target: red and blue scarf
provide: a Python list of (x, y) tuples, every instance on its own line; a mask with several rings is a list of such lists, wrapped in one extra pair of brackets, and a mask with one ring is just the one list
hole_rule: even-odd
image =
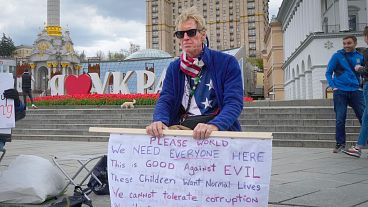
[(180, 68), (183, 73), (193, 78), (197, 76), (200, 72), (203, 66), (204, 66), (204, 62), (203, 61), (198, 59), (199, 58), (192, 58), (187, 56), (185, 52), (183, 52), (180, 57), (181, 62), (180, 63)]

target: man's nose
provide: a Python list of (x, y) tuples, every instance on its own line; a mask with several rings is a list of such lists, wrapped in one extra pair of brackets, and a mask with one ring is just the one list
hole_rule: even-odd
[(184, 39), (189, 39), (189, 37), (186, 31), (184, 34)]

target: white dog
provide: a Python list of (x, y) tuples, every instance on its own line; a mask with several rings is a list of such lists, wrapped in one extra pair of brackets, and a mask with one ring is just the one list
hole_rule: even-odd
[(130, 108), (134, 108), (134, 103), (135, 105), (136, 101), (134, 98), (132, 102), (124, 102), (121, 106), (121, 108), (126, 108), (126, 109)]

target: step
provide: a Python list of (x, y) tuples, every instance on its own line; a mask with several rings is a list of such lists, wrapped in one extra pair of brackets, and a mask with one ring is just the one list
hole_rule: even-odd
[[(263, 114), (245, 114), (240, 116), (240, 119), (246, 118), (249, 119), (281, 119), (286, 120), (307, 119), (333, 119), (335, 118), (335, 114), (309, 114), (305, 113), (301, 114), (287, 114), (269, 113), (265, 113)], [(356, 118), (355, 114), (347, 114), (347, 117), (348, 119), (352, 119)]]
[[(106, 133), (93, 132), (89, 132), (88, 129), (90, 128), (80, 129), (32, 129), (24, 129), (16, 128), (12, 130), (12, 133), (18, 134), (22, 134), (41, 135), (69, 135), (74, 136), (72, 135), (99, 136), (104, 134)], [(146, 128), (140, 125), (122, 125), (119, 127), (116, 128), (134, 128), (142, 129)]]
[[(55, 123), (45, 121), (45, 123), (31, 122), (17, 124), (16, 129), (65, 129), (63, 130), (72, 129), (87, 129), (90, 127), (101, 127), (130, 128), (127, 126), (138, 126), (138, 128), (144, 128), (152, 122), (149, 120), (125, 120), (113, 121), (110, 123), (103, 122), (97, 123), (82, 123), (84, 122), (78, 123), (76, 122), (72, 123), (68, 122), (64, 123), (59, 123), (64, 120), (59, 120)], [(277, 126), (273, 125), (241, 125), (243, 131), (256, 132), (308, 132), (331, 133), (335, 133), (335, 126), (307, 126), (287, 125), (289, 126), (281, 125)], [(346, 126), (346, 133), (358, 133), (360, 129), (360, 126)]]
[[(325, 133), (305, 132), (275, 132), (273, 133), (272, 134), (274, 139), (285, 140), (328, 140), (335, 141), (335, 133)], [(359, 135), (359, 133), (346, 133), (346, 140), (349, 141), (357, 141), (357, 139)]]
[(291, 107), (295, 106), (299, 107), (312, 106), (318, 106), (316, 107), (323, 106), (333, 106), (333, 100), (331, 99), (310, 99), (308, 100), (286, 100), (282, 101), (262, 100), (256, 100), (252, 102), (246, 102), (245, 101), (244, 106), (261, 107), (274, 107), (278, 106), (285, 107)]
[[(281, 140), (277, 139), (273, 139), (273, 147), (297, 147), (316, 148), (331, 148), (325, 150), (331, 150), (331, 154), (332, 153), (332, 149), (335, 147), (336, 143), (334, 140), (330, 141), (331, 140), (291, 140), (283, 139)], [(356, 141), (346, 141), (346, 146), (348, 147), (356, 143), (354, 142)]]
[[(242, 126), (243, 125), (264, 125), (285, 126), (295, 125), (300, 126), (335, 126), (336, 121), (334, 120), (336, 119), (307, 119), (301, 120), (303, 119), (297, 120), (287, 120), (277, 119), (273, 120), (267, 119), (242, 119), (244, 120), (239, 120)], [(346, 122), (346, 126), (360, 126), (359, 120), (355, 119), (347, 119)]]
[[(337, 129), (333, 126), (299, 126), (293, 125), (285, 126), (265, 125), (242, 125), (242, 127), (243, 131), (256, 132), (300, 132), (331, 133), (335, 133), (335, 129)], [(347, 126), (346, 128), (346, 132), (349, 133), (359, 133), (360, 127), (361, 126)]]
[(43, 109), (31, 110), (27, 110), (27, 115), (40, 114), (82, 114), (99, 113), (97, 114), (104, 113), (106, 114), (111, 113), (115, 113), (117, 112), (129, 114), (132, 113), (132, 114), (141, 113), (150, 113), (152, 114), (154, 110), (149, 108), (149, 109), (142, 108), (138, 109), (100, 109), (94, 108), (96, 109)]
[(151, 123), (151, 122), (146, 121), (148, 122), (146, 124), (145, 122), (140, 120), (136, 120), (136, 122), (132, 122), (131, 120), (128, 120), (123, 123), (115, 123), (117, 122), (109, 123), (93, 123), (95, 124), (87, 123), (69, 123), (65, 124), (55, 123), (42, 124), (38, 123), (34, 123), (20, 124), (15, 127), (15, 129), (65, 129), (63, 130), (72, 129), (87, 129), (90, 127), (98, 127), (119, 128), (129, 128), (126, 126), (139, 126), (139, 128), (143, 128)]
[[(72, 141), (95, 142), (108, 142), (109, 135), (99, 136), (81, 136), (73, 135), (75, 136), (65, 135), (31, 135), (17, 134), (13, 134), (12, 137), (13, 140), (38, 140), (61, 141)], [(277, 139), (273, 139), (272, 144), (275, 147), (298, 147), (321, 148), (332, 148), (336, 145), (335, 141), (331, 140), (293, 140), (283, 139), (281, 140)], [(352, 145), (356, 142), (351, 141), (347, 141), (346, 143), (348, 147)]]
[[(113, 118), (111, 119), (124, 118), (137, 117), (137, 114), (132, 114), (131, 116), (124, 114), (120, 113), (116, 113), (114, 114), (85, 114), (87, 115), (73, 114), (35, 114), (30, 116), (26, 115), (27, 119), (32, 119), (36, 120), (43, 119), (50, 119), (58, 117), (56, 118), (60, 119), (80, 119), (82, 115), (85, 119), (106, 119)], [(140, 117), (152, 118), (152, 114), (139, 114), (139, 118)]]
[(147, 125), (153, 121), (150, 119), (124, 119), (120, 118), (118, 119), (105, 119), (107, 120), (101, 119), (52, 119), (46, 120), (48, 119), (41, 120), (25, 119), (18, 122), (17, 121), (16, 127), (26, 126), (41, 125), (53, 124), (54, 125), (61, 125), (82, 124), (90, 125), (101, 124), (147, 124)]
[(109, 135), (96, 136), (74, 135), (35, 135), (23, 134), (19, 134), (13, 133), (12, 135), (12, 139), (15, 140), (40, 140), (59, 141), (75, 141), (94, 142), (108, 142), (109, 136)]
[[(108, 134), (104, 133), (92, 133), (88, 132), (89, 127), (140, 128), (144, 128), (152, 122), (154, 107), (138, 107), (134, 109), (122, 109), (118, 106), (96, 108), (91, 106), (71, 107), (47, 107), (34, 110), (28, 110), (26, 118), (18, 122), (13, 130), (13, 139), (25, 139), (89, 141), (108, 141)], [(273, 132), (273, 146), (308, 147), (318, 147), (333, 148), (335, 145), (335, 114), (332, 105), (319, 106), (295, 106), (245, 107), (239, 118), (243, 131), (264, 132)], [(355, 143), (359, 133), (360, 125), (354, 114), (353, 110), (349, 108), (346, 122), (347, 142), (350, 144)]]

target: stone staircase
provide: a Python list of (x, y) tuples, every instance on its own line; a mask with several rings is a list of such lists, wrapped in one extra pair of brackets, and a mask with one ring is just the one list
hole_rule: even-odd
[[(117, 106), (106, 106), (102, 107), (84, 106), (62, 106), (58, 107), (41, 107), (36, 110), (28, 110), (26, 118), (16, 123), (16, 127), (13, 131), (13, 139), (57, 140), (90, 141), (108, 141), (108, 135), (104, 133), (92, 133), (88, 132), (89, 127), (143, 128), (151, 123), (153, 107), (141, 107), (139, 106), (134, 109), (122, 109)], [(241, 123), (243, 131), (256, 132), (273, 132), (273, 146), (310, 147), (333, 147), (335, 143), (334, 137), (335, 131), (335, 116), (331, 102), (327, 100), (322, 100), (318, 102), (313, 100), (308, 102), (288, 101), (290, 102), (263, 102), (247, 103), (239, 119)], [(360, 124), (350, 108), (349, 110), (346, 123), (347, 143), (353, 143), (357, 138), (359, 132)]]

